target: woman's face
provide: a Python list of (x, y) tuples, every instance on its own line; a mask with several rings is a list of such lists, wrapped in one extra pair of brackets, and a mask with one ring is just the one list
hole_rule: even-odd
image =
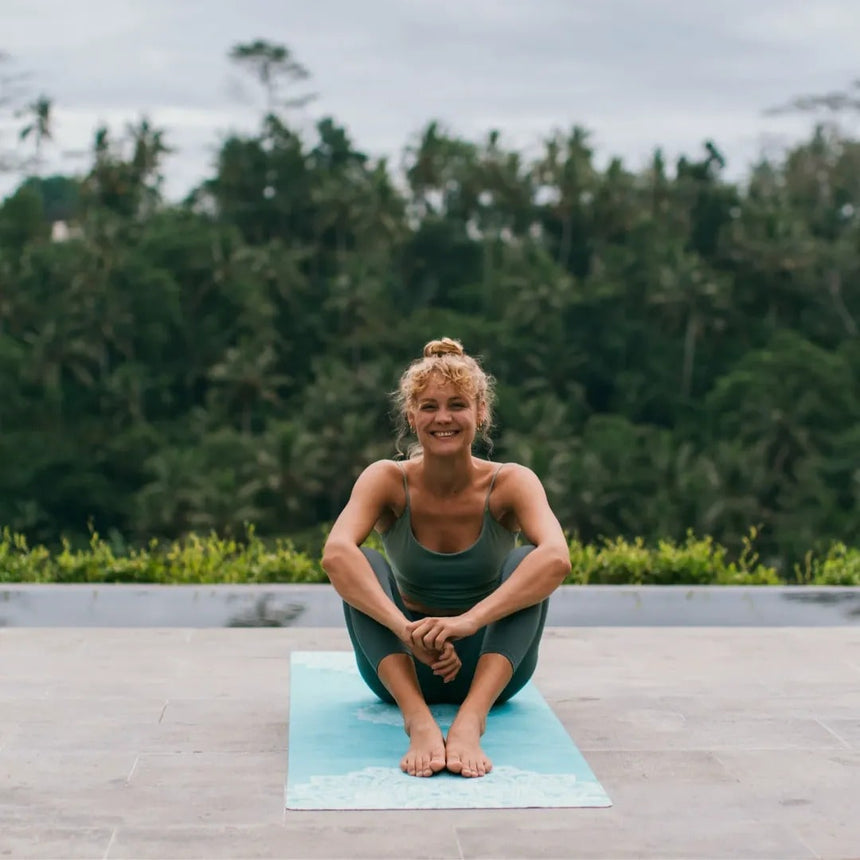
[(441, 454), (452, 453), (463, 448), (471, 449), (479, 425), (483, 419), (482, 411), (474, 400), (452, 384), (437, 376), (431, 376), (425, 388), (420, 391), (408, 415), (424, 451)]

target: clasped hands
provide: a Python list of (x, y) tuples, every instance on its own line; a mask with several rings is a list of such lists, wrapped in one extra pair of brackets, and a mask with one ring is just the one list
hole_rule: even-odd
[(454, 646), (454, 641), (471, 635), (477, 631), (477, 626), (466, 613), (457, 616), (427, 617), (406, 624), (403, 640), (416, 659), (428, 666), (447, 683), (454, 679), (462, 665)]

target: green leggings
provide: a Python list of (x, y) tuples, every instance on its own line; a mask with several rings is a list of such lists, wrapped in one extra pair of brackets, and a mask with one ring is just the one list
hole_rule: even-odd
[[(549, 597), (540, 603), (518, 611), (479, 630), (474, 635), (455, 641), (455, 648), (462, 664), (456, 679), (446, 684), (429, 667), (415, 660), (419, 683), (427, 704), (448, 703), (458, 704), (463, 701), (470, 687), (479, 657), (486, 653), (497, 653), (507, 657), (513, 668), (513, 676), (497, 700), (497, 704), (508, 700), (528, 682), (536, 667), (540, 640), (545, 623), (549, 602)], [(344, 610), (347, 628), (355, 653), (359, 672), (372, 691), (383, 701), (394, 703), (393, 698), (379, 678), (377, 668), (383, 658), (394, 653), (410, 653), (394, 633), (373, 619), (344, 602)], [(427, 616), (405, 608), (387, 559), (376, 550), (362, 548), (382, 588), (408, 619), (415, 621)], [(534, 546), (520, 546), (511, 551), (502, 565), (501, 582), (505, 581), (525, 556), (533, 550)]]

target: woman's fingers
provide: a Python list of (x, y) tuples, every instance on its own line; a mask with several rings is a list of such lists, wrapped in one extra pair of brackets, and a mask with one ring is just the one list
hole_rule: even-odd
[(440, 646), (436, 644), (438, 633), (438, 623), (437, 619), (428, 618), (424, 619), (427, 623), (425, 627), (421, 632), (422, 642), (424, 646), (430, 649), (440, 650)]
[(470, 634), (470, 628), (466, 627), (462, 616), (433, 617), (429, 616), (407, 625), (407, 630), (413, 642), (429, 650), (441, 651), (445, 645)]
[(462, 663), (452, 643), (447, 642), (441, 650), (439, 659), (433, 665), (434, 674), (441, 676), (444, 682), (447, 683), (454, 679), (458, 673)]
[(426, 617), (407, 626), (408, 633), (413, 643), (429, 650), (440, 650), (447, 638), (445, 634), (445, 627), (442, 619), (431, 617)]
[(425, 640), (425, 638), (432, 628), (435, 619), (428, 617), (412, 623), (407, 627), (410, 637), (415, 644), (425, 647), (429, 647)]
[(434, 671), (434, 674), (442, 678), (443, 681), (447, 683), (454, 679), (457, 675), (461, 667), (458, 663), (449, 668), (451, 669)]
[(437, 650), (440, 650), (445, 641), (438, 643), (439, 635), (437, 631), (434, 627), (424, 637), (424, 642), (426, 647)]
[(426, 647), (441, 650), (449, 640), (447, 624), (443, 619), (434, 619), (434, 623), (427, 631), (424, 635), (424, 640)]

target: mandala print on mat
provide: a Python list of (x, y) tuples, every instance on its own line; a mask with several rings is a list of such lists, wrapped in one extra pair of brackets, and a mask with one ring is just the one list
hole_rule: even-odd
[[(402, 727), (403, 723), (402, 715), (397, 707), (382, 702), (378, 702), (360, 707), (354, 712), (354, 716), (359, 720), (376, 724), (387, 725)], [(430, 706), (431, 715), (442, 730), (449, 728), (452, 723), (457, 712), (457, 706), (448, 704)]]
[(471, 779), (445, 774), (423, 779), (408, 776), (395, 768), (371, 767), (341, 775), (311, 777), (311, 781), (291, 787), (290, 801), (293, 808), (314, 808), (314, 802), (324, 796), (327, 808), (340, 809), (441, 808), (495, 808), (557, 806), (561, 796), (572, 806), (607, 806), (608, 798), (599, 784), (587, 782), (579, 783), (573, 775), (539, 773), (502, 765), (483, 778)]

